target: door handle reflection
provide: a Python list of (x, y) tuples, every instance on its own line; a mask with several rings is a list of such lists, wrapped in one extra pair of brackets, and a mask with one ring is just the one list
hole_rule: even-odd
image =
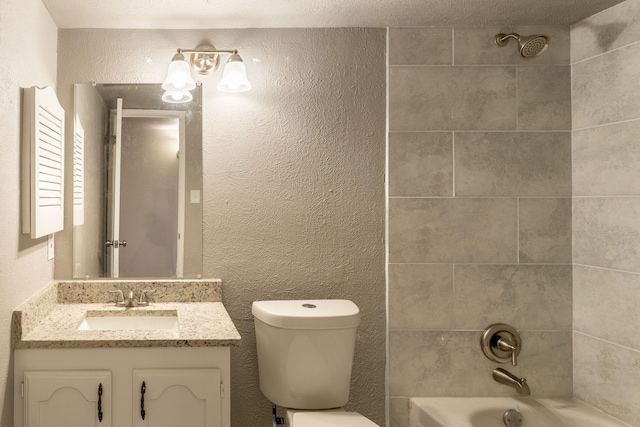
[(105, 242), (105, 246), (111, 246), (115, 248), (119, 248), (120, 246), (125, 247), (127, 246), (127, 244), (126, 240), (108, 240)]

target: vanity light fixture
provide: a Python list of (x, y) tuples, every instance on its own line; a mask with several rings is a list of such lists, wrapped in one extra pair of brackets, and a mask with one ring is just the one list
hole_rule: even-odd
[[(167, 76), (162, 85), (165, 92), (162, 97), (164, 102), (179, 103), (191, 101), (192, 97), (189, 92), (195, 88), (196, 84), (191, 75), (191, 67), (200, 74), (206, 75), (216, 70), (219, 66), (221, 54), (230, 55), (223, 72), (223, 76), (217, 87), (219, 91), (236, 93), (251, 90), (251, 85), (247, 78), (245, 66), (237, 50), (218, 50), (209, 45), (202, 45), (192, 49), (184, 49), (178, 48), (168, 68)], [(188, 63), (184, 54), (191, 54)]]
[(223, 92), (228, 92), (230, 93), (247, 91), (251, 89), (251, 85), (246, 76), (246, 68), (241, 57), (236, 53), (231, 54), (227, 62), (223, 71), (223, 76), (221, 80), (217, 85), (217, 89)]

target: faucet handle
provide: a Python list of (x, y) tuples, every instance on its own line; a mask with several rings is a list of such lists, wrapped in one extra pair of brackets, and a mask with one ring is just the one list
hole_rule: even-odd
[(117, 306), (124, 306), (125, 304), (124, 295), (122, 291), (123, 290), (111, 290), (107, 291), (110, 293), (114, 293), (119, 294), (119, 299), (120, 300), (116, 299), (115, 304)]
[(140, 299), (139, 301), (139, 305), (148, 305), (149, 303), (149, 301), (145, 299), (145, 294), (148, 294), (156, 292), (157, 289), (152, 289), (148, 290), (143, 290), (141, 293)]
[(486, 328), (482, 335), (481, 341), (482, 349), (486, 357), (495, 362), (500, 363), (506, 363), (511, 362), (512, 366), (517, 366), (517, 358), (522, 348), (522, 341), (520, 336), (516, 329), (509, 325), (505, 324), (493, 324)]
[(518, 348), (514, 344), (512, 340), (512, 334), (506, 334), (499, 338), (497, 342), (497, 348), (503, 351), (511, 354), (511, 360), (512, 366), (517, 366), (517, 360)]

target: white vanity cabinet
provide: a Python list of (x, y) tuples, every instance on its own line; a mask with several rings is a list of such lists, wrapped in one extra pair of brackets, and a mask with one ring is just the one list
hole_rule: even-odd
[(24, 396), (24, 427), (52, 427), (56, 426), (75, 427), (111, 427), (110, 399), (111, 387), (111, 373), (107, 371), (25, 371), (24, 376), (23, 390)]
[[(176, 427), (230, 427), (230, 422), (230, 351), (229, 347), (178, 347), (128, 348), (16, 349), (15, 357), (14, 427)], [(103, 420), (99, 420), (98, 401)]]

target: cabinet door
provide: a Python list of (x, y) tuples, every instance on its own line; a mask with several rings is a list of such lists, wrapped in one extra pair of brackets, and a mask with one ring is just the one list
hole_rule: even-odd
[(133, 371), (133, 380), (134, 412), (134, 426), (139, 427), (221, 427), (221, 379), (220, 370), (214, 369), (142, 369)]
[(24, 371), (24, 427), (111, 427), (111, 373), (107, 371)]

